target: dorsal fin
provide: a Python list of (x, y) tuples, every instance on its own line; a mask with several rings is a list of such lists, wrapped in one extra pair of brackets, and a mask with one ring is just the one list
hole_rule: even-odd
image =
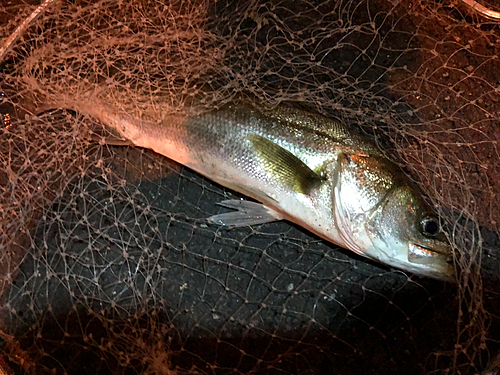
[[(298, 109), (287, 107), (281, 105), (274, 108), (268, 108), (264, 106), (255, 107), (262, 114), (270, 118), (282, 121), (293, 126), (302, 126), (327, 135), (335, 142), (345, 145), (345, 151), (360, 151), (372, 155), (383, 156), (378, 148), (364, 137), (359, 134), (337, 120), (318, 114)], [(253, 104), (248, 105), (253, 107)]]

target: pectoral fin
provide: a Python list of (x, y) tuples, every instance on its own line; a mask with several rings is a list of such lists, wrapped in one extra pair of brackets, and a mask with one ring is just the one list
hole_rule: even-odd
[(214, 215), (208, 218), (207, 221), (214, 224), (236, 227), (240, 227), (265, 223), (282, 220), (282, 216), (277, 212), (267, 207), (262, 204), (243, 200), (228, 200), (217, 203), (224, 207), (237, 210), (238, 211)]
[(309, 194), (312, 189), (318, 187), (324, 180), (321, 176), (309, 168), (304, 162), (287, 150), (269, 140), (258, 135), (253, 134), (248, 136), (248, 138), (254, 147), (258, 155), (261, 159), (264, 167), (269, 173), (285, 187), (302, 194)]

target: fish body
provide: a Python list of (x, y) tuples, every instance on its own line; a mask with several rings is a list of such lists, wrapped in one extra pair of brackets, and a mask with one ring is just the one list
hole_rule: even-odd
[(73, 109), (95, 117), (137, 146), (151, 149), (197, 172), (218, 183), (255, 199), (264, 205), (241, 201), (226, 201), (224, 205), (239, 211), (212, 216), (209, 221), (225, 225), (240, 226), (285, 219), (298, 224), (321, 237), (361, 255), (416, 274), (450, 281), (454, 274), (451, 248), (444, 237), (438, 220), (403, 173), (382, 155), (376, 146), (344, 125), (323, 116), (284, 107), (269, 109), (251, 104), (232, 105), (197, 116), (168, 116), (158, 121), (141, 120), (125, 113), (113, 112), (107, 107), (78, 103)]

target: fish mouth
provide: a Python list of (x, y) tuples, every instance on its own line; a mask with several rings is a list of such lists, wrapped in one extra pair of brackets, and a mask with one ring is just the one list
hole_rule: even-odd
[(413, 243), (409, 243), (408, 256), (408, 260), (410, 263), (426, 265), (447, 265), (445, 264), (452, 265), (453, 263), (453, 255), (449, 247), (445, 245), (437, 247), (438, 246), (429, 247), (424, 245)]

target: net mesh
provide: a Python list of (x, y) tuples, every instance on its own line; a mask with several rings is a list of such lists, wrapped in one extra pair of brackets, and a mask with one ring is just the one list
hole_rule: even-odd
[[(471, 1), (301, 0), (297, 1), (105, 0), (53, 2), (18, 36), (0, 61), (0, 229), (0, 367), (4, 374), (57, 373), (77, 374), (288, 373), (494, 373), (499, 334), (498, 308), (500, 205), (499, 201), (500, 33), (498, 21), (475, 10)], [(118, 109), (142, 117), (156, 118), (178, 112), (200, 113), (245, 96), (273, 105), (284, 103), (338, 118), (374, 138), (386, 155), (400, 165), (422, 189), (445, 221), (447, 233), (457, 255), (458, 285), (420, 278), (370, 262), (317, 238), (294, 224), (279, 222), (230, 230), (206, 224), (205, 218), (219, 212), (216, 202), (240, 196), (148, 150), (108, 144), (105, 127), (78, 112), (78, 104), (90, 98), (111, 110)], [(0, 35), (5, 42), (37, 6), (36, 2), (12, 1), (0, 6)], [(495, 5), (483, 1), (481, 5), (495, 12)]]

